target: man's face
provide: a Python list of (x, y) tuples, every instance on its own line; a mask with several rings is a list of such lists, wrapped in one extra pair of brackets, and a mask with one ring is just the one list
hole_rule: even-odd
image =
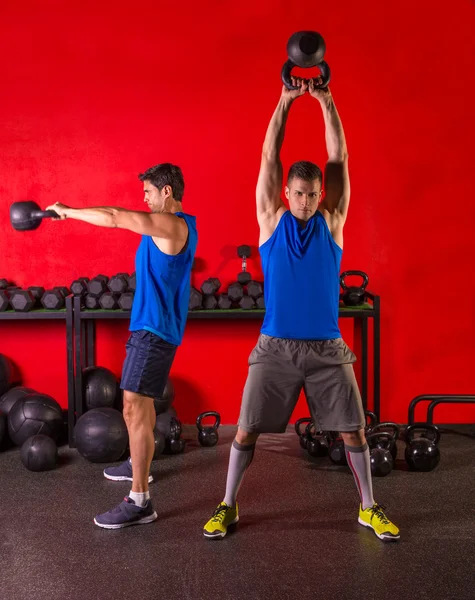
[(149, 181), (145, 180), (143, 183), (144, 195), (144, 201), (148, 206), (152, 213), (160, 213), (165, 211), (166, 200), (170, 197), (171, 191), (170, 186), (164, 186), (161, 191)]
[(289, 206), (292, 214), (299, 220), (306, 221), (315, 214), (322, 195), (321, 183), (318, 179), (307, 181), (297, 178), (293, 178), (285, 189), (285, 195), (289, 202)]

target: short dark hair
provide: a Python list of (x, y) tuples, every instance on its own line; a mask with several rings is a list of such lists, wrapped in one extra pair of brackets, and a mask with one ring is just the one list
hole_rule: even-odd
[(288, 186), (294, 178), (298, 178), (307, 181), (312, 181), (318, 179), (321, 185), (322, 181), (322, 172), (320, 168), (315, 164), (311, 162), (307, 161), (300, 161), (293, 164), (290, 168), (288, 173), (287, 184)]
[(168, 185), (172, 188), (174, 200), (181, 202), (184, 194), (184, 180), (181, 168), (170, 163), (163, 163), (154, 166), (139, 174), (140, 181), (149, 181), (161, 191), (164, 186)]

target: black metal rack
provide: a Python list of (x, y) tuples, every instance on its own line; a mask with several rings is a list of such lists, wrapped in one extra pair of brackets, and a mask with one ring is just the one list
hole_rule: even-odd
[[(82, 389), (82, 370), (87, 367), (95, 365), (96, 355), (96, 332), (95, 323), (99, 320), (126, 320), (130, 318), (130, 311), (116, 310), (88, 310), (81, 306), (81, 297), (75, 297), (73, 303), (75, 364), (74, 391), (74, 398), (69, 397), (69, 406), (73, 406), (77, 419), (83, 414)], [(359, 307), (351, 307), (339, 306), (339, 318), (354, 318), (355, 334), (359, 333), (361, 337), (361, 362), (362, 366), (361, 391), (364, 407), (367, 408), (368, 398), (368, 376), (369, 372), (368, 355), (368, 319), (374, 318), (373, 339), (373, 410), (380, 418), (380, 297), (368, 291), (367, 296), (371, 302)], [(238, 309), (222, 310), (205, 310), (189, 311), (188, 320), (262, 320), (266, 310), (242, 310)], [(70, 436), (70, 446), (72, 442), (72, 436)]]
[(53, 320), (60, 321), (65, 321), (66, 327), (67, 369), (68, 395), (68, 439), (71, 440), (75, 422), (74, 407), (74, 394), (73, 390), (74, 382), (73, 340), (73, 296), (69, 296), (65, 299), (66, 305), (65, 309), (57, 310), (36, 309), (26, 312), (18, 312), (10, 309), (0, 313), (0, 321), (49, 321)]

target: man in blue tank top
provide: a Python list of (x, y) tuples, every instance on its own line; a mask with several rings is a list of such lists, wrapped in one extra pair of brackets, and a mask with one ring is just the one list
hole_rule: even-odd
[[(237, 435), (231, 448), (225, 496), (204, 528), (205, 537), (218, 540), (226, 535), (228, 526), (238, 522), (237, 494), (245, 472), (252, 460), (259, 433), (284, 432), (303, 388), (317, 431), (340, 431), (344, 441), (347, 461), (353, 473), (360, 498), (359, 523), (371, 528), (381, 540), (399, 540), (399, 530), (387, 517), (382, 506), (373, 499), (369, 450), (364, 435), (364, 411), (353, 368), (356, 357), (342, 339), (338, 325), (339, 277), (343, 243), (343, 229), (347, 217), (350, 195), (347, 148), (343, 128), (330, 89), (317, 89), (313, 81), (293, 79), (296, 90), (284, 89), (269, 125), (263, 148), (261, 166), (257, 187), (257, 216), (260, 228), (259, 246), (264, 274), (266, 314), (258, 341), (249, 358), (249, 372), (244, 391)], [(316, 164), (304, 161), (293, 164), (289, 170), (285, 192), (289, 209), (280, 198), (283, 181), (283, 171), (280, 155), (289, 111), (294, 101), (307, 93), (319, 103), (323, 113), (328, 160), (325, 167), (324, 190), (322, 190), (322, 172)]]
[(182, 199), (184, 191), (183, 175), (179, 167), (165, 162), (149, 169), (138, 177), (143, 183), (145, 202), (150, 212), (132, 211), (115, 207), (101, 207), (73, 209), (57, 203), (49, 207), (63, 219), (70, 218), (105, 227), (127, 229), (142, 236), (136, 255), (136, 290), (131, 313), (130, 334), (126, 347), (126, 356), (122, 372), (121, 387), (123, 391), (123, 414), (129, 434), (130, 458), (118, 467), (109, 467), (104, 470), (104, 477), (116, 481), (132, 481), (132, 490), (117, 507), (94, 518), (95, 525), (109, 529), (117, 529), (130, 525), (150, 523), (158, 517), (150, 500), (149, 487), (152, 477), (149, 473), (155, 445), (153, 431), (156, 420), (154, 398), (160, 397), (164, 390), (177, 348), (181, 343), (187, 316), (190, 291), (191, 270), (198, 240), (195, 217), (182, 212)]

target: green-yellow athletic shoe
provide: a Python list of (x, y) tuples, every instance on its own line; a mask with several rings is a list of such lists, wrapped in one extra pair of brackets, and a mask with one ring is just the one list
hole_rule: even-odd
[(400, 530), (389, 520), (384, 511), (385, 507), (375, 503), (372, 507), (362, 510), (361, 503), (360, 505), (358, 522), (362, 525), (366, 527), (372, 528), (377, 537), (384, 541), (398, 541), (400, 538)]
[(209, 539), (222, 539), (227, 533), (228, 526), (236, 524), (239, 520), (238, 511), (238, 504), (234, 508), (229, 506), (222, 501), (217, 507), (211, 518), (204, 527), (203, 532), (204, 536)]

